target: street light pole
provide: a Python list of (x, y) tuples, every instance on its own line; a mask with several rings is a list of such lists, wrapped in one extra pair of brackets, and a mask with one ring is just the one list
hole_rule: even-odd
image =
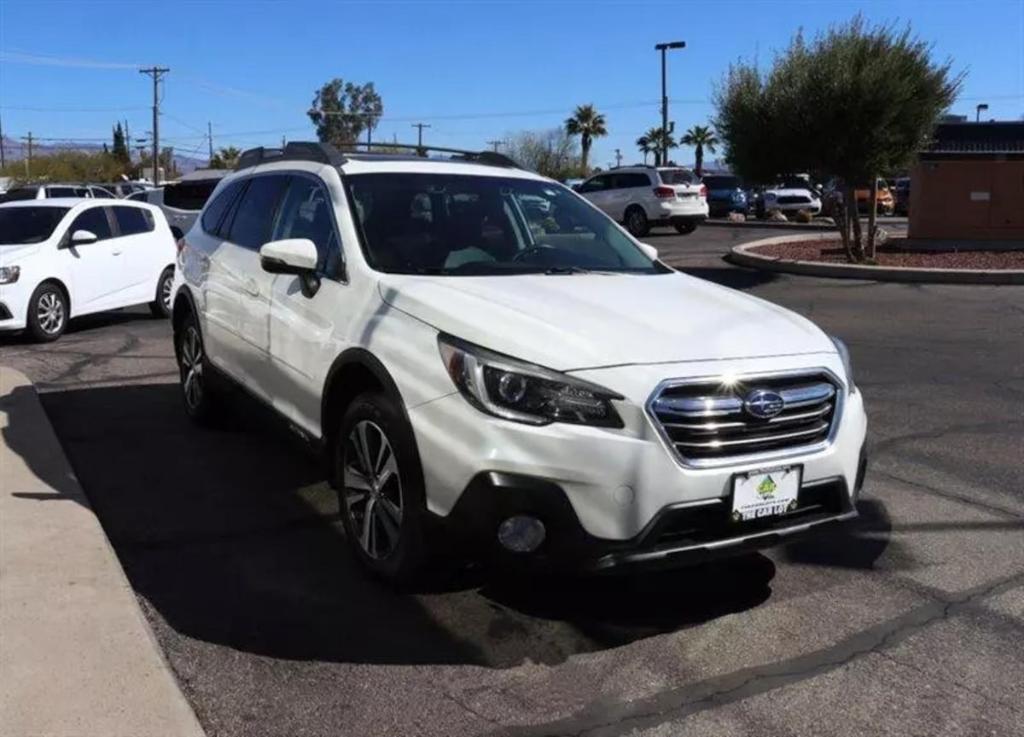
[(988, 104), (978, 104), (976, 107), (976, 122), (980, 122), (980, 115), (982, 111), (986, 111), (990, 108)]
[(668, 158), (668, 107), (666, 61), (666, 52), (670, 49), (683, 49), (687, 44), (683, 41), (656, 44), (655, 49), (661, 53), (661, 87), (662, 97), (661, 104), (662, 120), (661, 161), (662, 165), (666, 165)]

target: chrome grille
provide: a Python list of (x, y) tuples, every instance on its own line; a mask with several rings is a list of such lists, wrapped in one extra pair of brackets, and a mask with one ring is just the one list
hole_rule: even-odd
[[(841, 389), (836, 381), (824, 373), (747, 377), (726, 384), (719, 380), (700, 380), (696, 382), (666, 382), (648, 404), (649, 411), (680, 458), (695, 465), (711, 465), (724, 459), (759, 454), (772, 454), (805, 449), (828, 441), (841, 396)], [(778, 393), (785, 405), (777, 415), (766, 418), (756, 417), (745, 405), (745, 398), (757, 389)]]

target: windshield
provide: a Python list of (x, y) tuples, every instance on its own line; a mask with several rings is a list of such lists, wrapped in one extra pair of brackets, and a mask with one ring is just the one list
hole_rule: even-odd
[(432, 174), (365, 174), (346, 177), (367, 260), (373, 268), (383, 272), (449, 275), (482, 275), (592, 271), (643, 273), (660, 273), (664, 270), (651, 261), (614, 223), (565, 187), (547, 182), (514, 178)]
[(69, 208), (59, 207), (0, 207), (0, 244), (13, 245), (19, 245), (39, 243), (49, 238)]

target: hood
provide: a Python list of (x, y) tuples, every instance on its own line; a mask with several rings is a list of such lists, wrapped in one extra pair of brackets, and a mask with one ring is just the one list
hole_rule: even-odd
[(384, 302), (445, 332), (495, 351), (561, 371), (629, 364), (644, 364), (834, 352), (832, 341), (809, 320), (773, 304), (681, 273), (657, 275), (536, 275), (473, 277), (439, 277), (384, 274), (379, 286)]
[(39, 249), (41, 243), (9, 245), (4, 245), (0, 242), (0, 266), (6, 266), (14, 264), (20, 259), (33, 253)]

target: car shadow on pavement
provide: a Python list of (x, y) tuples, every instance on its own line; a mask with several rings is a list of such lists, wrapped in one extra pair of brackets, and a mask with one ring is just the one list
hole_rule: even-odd
[[(65, 333), (58, 341), (74, 335), (99, 329), (126, 324), (140, 322), (156, 322), (165, 318), (155, 318), (146, 306), (137, 306), (117, 310), (95, 313), (79, 317), (72, 318), (68, 323)], [(34, 345), (35, 342), (27, 331), (18, 332), (0, 332), (0, 347), (7, 345)]]
[(416, 595), (398, 593), (364, 576), (347, 549), (335, 494), (324, 482), (318, 464), (252, 402), (231, 402), (238, 414), (232, 430), (197, 429), (185, 418), (176, 384), (153, 384), (46, 393), (41, 398), (73, 467), (134, 588), (154, 618), (154, 629), (171, 661), (223, 657), (224, 650), (283, 659), (384, 664), (470, 664), (506, 668), (526, 661), (558, 663), (573, 655), (612, 647), (760, 605), (770, 596), (775, 567), (767, 557), (757, 555), (669, 572), (595, 578), (531, 580), (470, 572), (442, 587)]

